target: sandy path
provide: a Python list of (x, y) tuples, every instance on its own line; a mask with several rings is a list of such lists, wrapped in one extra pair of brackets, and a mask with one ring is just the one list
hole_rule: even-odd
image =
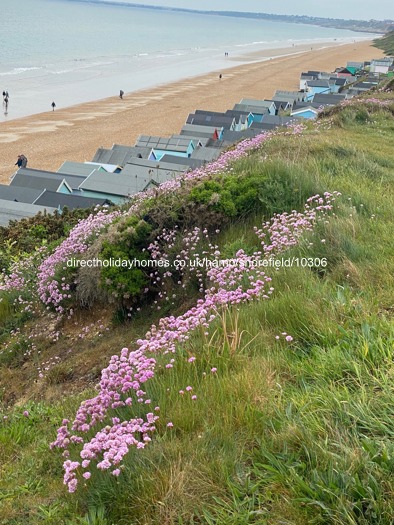
[[(132, 145), (140, 134), (168, 136), (173, 133), (178, 133), (188, 114), (196, 109), (202, 109), (222, 111), (233, 107), (242, 97), (259, 98), (271, 98), (276, 89), (299, 89), (299, 74), (307, 69), (333, 71), (337, 66), (345, 65), (348, 60), (360, 61), (382, 56), (382, 52), (371, 46), (371, 42), (361, 42), (329, 48), (304, 51), (292, 56), (283, 56), (266, 61), (242, 65), (223, 71), (223, 78), (219, 80), (217, 72), (126, 95), (123, 100), (114, 97), (35, 115), (0, 124), (0, 182), (7, 183), (15, 170), (14, 165), (17, 155), (23, 153), (29, 158), (29, 167), (56, 171), (65, 160), (84, 161), (90, 160), (99, 146), (110, 147), (115, 143)], [(287, 52), (291, 53), (295, 50), (290, 48)], [(273, 56), (279, 51), (271, 51)]]

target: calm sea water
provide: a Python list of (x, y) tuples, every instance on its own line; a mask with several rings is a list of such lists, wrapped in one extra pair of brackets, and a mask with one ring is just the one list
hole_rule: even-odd
[(61, 107), (114, 95), (121, 89), (127, 92), (233, 66), (238, 63), (224, 59), (225, 50), (234, 58), (247, 52), (284, 47), (300, 43), (331, 42), (335, 39), (342, 41), (352, 41), (371, 37), (347, 31), (303, 25), (184, 13), (107, 5), (69, 0), (11, 0), (1, 6), (2, 22), (0, 28), (0, 89), (9, 91), (10, 99), (7, 115), (0, 114), (2, 121), (48, 110), (53, 99)]

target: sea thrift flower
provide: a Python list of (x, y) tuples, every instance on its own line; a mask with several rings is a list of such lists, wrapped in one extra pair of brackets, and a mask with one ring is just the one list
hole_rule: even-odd
[[(250, 256), (240, 249), (236, 254), (237, 265), (212, 266), (208, 269), (200, 286), (202, 296), (195, 305), (181, 315), (164, 317), (146, 333), (145, 337), (136, 341), (134, 349), (123, 348), (120, 354), (112, 356), (107, 367), (103, 370), (96, 397), (83, 401), (78, 410), (73, 422), (64, 424), (59, 428), (56, 441), (50, 446), (67, 449), (70, 442), (81, 443), (80, 460), (94, 462), (99, 470), (117, 471), (124, 457), (132, 446), (142, 450), (150, 442), (158, 416), (150, 412), (143, 418), (135, 418), (123, 421), (111, 417), (111, 411), (147, 401), (144, 384), (154, 377), (156, 369), (156, 361), (152, 356), (158, 353), (162, 355), (175, 354), (179, 346), (187, 342), (193, 331), (200, 330), (206, 334), (210, 325), (224, 308), (260, 299), (268, 299), (273, 292), (271, 280), (255, 262), (262, 259), (277, 256), (297, 244), (305, 233), (312, 231), (316, 222), (332, 210), (332, 204), (337, 194), (326, 193), (322, 196), (316, 195), (308, 199), (303, 212), (277, 214), (255, 231), (261, 243), (261, 248)], [(42, 301), (61, 311), (65, 292), (53, 278), (58, 264), (64, 263), (66, 257), (87, 251), (89, 236), (96, 234), (113, 219), (104, 214), (105, 218), (93, 219), (76, 228), (73, 234), (40, 267), (39, 281)], [(231, 169), (232, 162), (246, 155), (248, 151), (258, 148), (270, 135), (264, 134), (243, 142), (223, 154), (214, 163), (162, 184), (159, 189), (135, 197), (128, 214), (138, 213), (140, 206), (157, 192), (161, 195), (172, 194), (184, 184), (194, 182)], [(198, 241), (207, 234), (196, 228), (184, 236), (184, 251), (182, 255), (185, 259), (198, 256)], [(76, 473), (81, 467), (81, 462), (68, 460), (64, 462), (64, 480), (70, 492), (76, 491), (77, 483)], [(162, 245), (174, 246), (178, 233), (163, 232), (161, 241), (152, 243), (149, 249), (152, 258), (163, 258)], [(215, 246), (211, 246), (210, 254), (220, 258), (220, 250)], [(90, 439), (81, 437), (96, 427), (96, 434)], [(161, 284), (161, 277), (153, 272), (151, 276), (152, 281)], [(174, 426), (172, 422), (167, 422), (167, 429)], [(173, 359), (165, 367), (172, 368)], [(216, 373), (218, 368), (212, 367), (211, 373)], [(190, 392), (193, 387), (189, 386), (185, 389)], [(202, 275), (194, 273), (199, 280)]]

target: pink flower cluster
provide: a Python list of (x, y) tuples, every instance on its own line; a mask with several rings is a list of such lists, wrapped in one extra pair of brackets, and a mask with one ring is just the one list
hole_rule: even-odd
[(345, 107), (350, 106), (354, 106), (358, 104), (370, 104), (378, 106), (384, 108), (390, 107), (393, 103), (392, 100), (383, 100), (373, 97), (365, 98), (361, 98), (355, 97), (357, 98), (347, 99), (341, 101), (340, 106)]
[(262, 243), (264, 254), (274, 253), (278, 254), (291, 247), (297, 244), (300, 237), (306, 232), (312, 230), (317, 219), (324, 213), (332, 210), (333, 203), (340, 193), (336, 192), (331, 193), (325, 192), (323, 197), (317, 195), (310, 197), (307, 201), (304, 212), (301, 213), (294, 210), (290, 213), (277, 214), (269, 221), (264, 224), (262, 230), (255, 227), (255, 231)]
[(46, 247), (40, 247), (33, 254), (25, 257), (21, 257), (18, 261), (13, 262), (10, 266), (7, 273), (3, 269), (3, 273), (0, 273), (0, 290), (8, 291), (13, 290), (24, 290), (28, 287), (31, 288), (31, 284), (33, 280), (35, 269), (38, 263), (46, 253), (47, 249)]
[[(299, 242), (302, 234), (311, 230), (314, 224), (332, 209), (332, 204), (338, 194), (325, 193), (323, 197), (316, 195), (308, 199), (304, 212), (278, 215), (263, 225), (262, 229), (257, 230), (263, 249), (249, 257), (242, 249), (236, 253), (237, 265), (216, 265), (207, 272), (208, 284), (203, 298), (197, 301), (196, 305), (178, 317), (172, 316), (162, 318), (157, 326), (153, 325), (144, 338), (136, 341), (137, 350), (131, 351), (125, 347), (119, 356), (113, 356), (107, 368), (103, 370), (98, 395), (82, 403), (70, 428), (66, 419), (58, 431), (57, 439), (51, 446), (65, 449), (64, 455), (68, 458), (70, 454), (68, 447), (72, 444), (83, 444), (79, 455), (82, 461), (64, 461), (65, 472), (64, 481), (72, 493), (77, 487), (77, 474), (83, 468), (82, 478), (89, 480), (91, 460), (98, 461), (97, 468), (104, 470), (115, 468), (111, 473), (116, 476), (120, 473), (119, 466), (131, 445), (141, 449), (151, 440), (149, 436), (155, 429), (155, 423), (158, 417), (149, 412), (146, 421), (137, 418), (121, 422), (118, 418), (112, 418), (112, 425), (107, 425), (86, 443), (80, 435), (90, 431), (108, 417), (111, 409), (130, 407), (135, 402), (150, 406), (151, 402), (142, 386), (155, 375), (156, 360), (150, 356), (158, 353), (174, 355), (178, 346), (187, 341), (193, 331), (199, 328), (208, 329), (223, 307), (245, 303), (255, 299), (268, 299), (273, 290), (269, 285), (271, 280), (256, 264), (256, 259), (275, 256)], [(176, 359), (171, 359), (166, 367), (170, 372)], [(159, 257), (161, 251), (155, 246), (150, 249)], [(175, 238), (171, 234), (166, 239), (171, 243), (175, 242)], [(185, 239), (196, 239), (197, 231), (192, 236), (186, 235)], [(193, 394), (192, 400), (197, 400), (197, 395)], [(212, 368), (210, 372), (215, 373), (217, 368)], [(185, 391), (193, 390), (189, 385)], [(217, 257), (220, 252), (216, 250)]]
[(121, 215), (119, 211), (109, 213), (107, 208), (103, 208), (97, 214), (92, 214), (84, 220), (80, 220), (76, 226), (71, 231), (69, 235), (55, 250), (51, 255), (42, 262), (38, 269), (38, 293), (41, 300), (44, 304), (53, 306), (58, 313), (63, 313), (64, 309), (61, 304), (63, 300), (71, 297), (70, 290), (71, 284), (64, 280), (60, 282), (55, 278), (56, 271), (62, 264), (64, 265), (71, 256), (84, 253), (88, 248), (91, 241), (104, 227), (112, 222)]

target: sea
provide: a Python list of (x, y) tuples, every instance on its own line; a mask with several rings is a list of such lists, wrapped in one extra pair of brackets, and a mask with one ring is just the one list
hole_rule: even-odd
[(0, 122), (51, 110), (52, 101), (59, 108), (118, 95), (120, 90), (127, 93), (214, 71), (218, 72), (245, 62), (245, 57), (264, 50), (278, 50), (301, 44), (316, 45), (372, 39), (375, 35), (317, 26), (165, 10), (159, 10), (93, 1), (63, 0), (12, 0), (2, 3), (0, 33), (0, 90), (9, 92), (9, 106), (0, 113)]

